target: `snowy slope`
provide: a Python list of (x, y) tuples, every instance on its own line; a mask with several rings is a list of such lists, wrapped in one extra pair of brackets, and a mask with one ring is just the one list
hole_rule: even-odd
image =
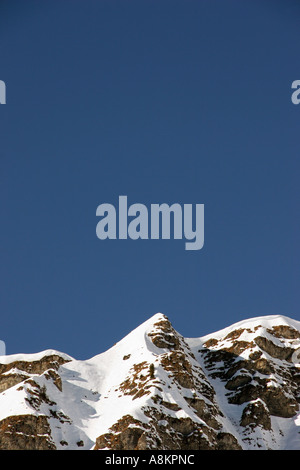
[[(296, 353), (300, 347), (300, 322), (285, 316), (277, 315), (271, 315), (245, 319), (228, 327), (203, 337), (186, 339), (191, 349), (204, 369), (206, 368), (203, 352), (207, 343), (216, 340), (215, 345), (210, 347), (211, 351), (231, 349), (234, 342), (233, 338), (252, 346), (240, 352), (237, 361), (249, 360), (250, 354), (260, 353), (259, 361), (264, 360), (274, 365), (274, 369), (269, 371), (267, 387), (271, 385), (283, 391), (287, 388), (287, 378), (278, 372), (281, 368), (292, 369), (299, 363)], [(287, 449), (300, 450), (300, 415), (296, 403), (294, 416), (289, 418), (271, 415), (271, 430), (266, 430), (258, 425), (251, 433), (251, 438), (247, 439), (246, 448), (253, 449), (261, 448), (266, 449)], [(246, 405), (230, 404), (228, 400), (228, 390), (226, 390), (224, 381), (221, 377), (211, 373), (211, 366), (206, 375), (213, 375), (210, 380), (217, 394), (220, 407), (235, 429), (234, 434), (241, 437), (245, 431), (239, 424), (242, 413)], [(276, 347), (272, 355), (266, 349), (262, 351), (256, 343), (255, 338), (264, 338)], [(287, 334), (288, 338), (281, 334), (275, 337), (271, 330), (286, 327), (286, 331), (295, 331), (295, 334)], [(295, 352), (284, 358), (280, 357), (280, 348), (287, 352), (291, 347)], [(297, 385), (296, 388), (296, 401), (299, 399), (299, 391)], [(266, 375), (256, 371), (257, 375), (265, 379)], [(253, 402), (264, 401), (259, 398), (254, 398)], [(216, 363), (213, 369), (224, 366)], [(299, 381), (296, 370), (296, 386)], [(290, 390), (286, 390), (286, 394), (290, 395)], [(237, 336), (236, 332), (242, 332)]]
[(50, 350), (30, 355), (22, 354), (0, 357), (0, 448), (117, 449), (300, 449), (299, 378), (300, 370), (297, 366), (296, 352), (300, 346), (300, 323), (285, 316), (265, 316), (247, 319), (204, 337), (184, 339), (174, 328), (163, 314), (156, 314), (138, 327), (107, 351), (85, 361), (79, 361), (61, 352)]

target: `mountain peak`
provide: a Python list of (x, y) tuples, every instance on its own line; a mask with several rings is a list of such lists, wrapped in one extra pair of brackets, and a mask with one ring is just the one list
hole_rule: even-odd
[(166, 449), (300, 449), (298, 434), (299, 430), (300, 374), (298, 354), (300, 346), (300, 323), (286, 316), (270, 315), (246, 319), (206, 336), (195, 338), (185, 338), (176, 331), (166, 315), (157, 312), (107, 351), (86, 361), (78, 361), (65, 354), (50, 350), (30, 355), (20, 354), (0, 357), (0, 449), (7, 449)]
[(263, 328), (269, 328), (275, 326), (281, 325), (285, 325), (300, 331), (300, 321), (297, 321), (287, 316), (281, 315), (266, 315), (260, 316), (252, 317), (245, 319), (239, 321), (217, 332), (218, 335), (223, 335), (227, 331), (242, 328), (261, 326)]

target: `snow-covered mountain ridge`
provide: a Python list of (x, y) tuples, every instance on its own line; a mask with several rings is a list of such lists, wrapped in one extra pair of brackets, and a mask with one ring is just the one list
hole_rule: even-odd
[(20, 354), (0, 357), (0, 449), (33, 449), (150, 450), (296, 449), (300, 450), (300, 358), (300, 322), (284, 316), (265, 316), (244, 320), (217, 332), (198, 338), (185, 338), (175, 331), (167, 317), (162, 314), (156, 314), (133, 331), (107, 351), (88, 360), (80, 361), (58, 351), (49, 350), (34, 354)]

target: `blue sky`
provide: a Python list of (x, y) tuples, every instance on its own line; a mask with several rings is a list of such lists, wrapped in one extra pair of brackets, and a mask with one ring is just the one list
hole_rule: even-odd
[[(299, 320), (299, 139), (300, 107), (291, 103), (291, 83), (300, 78), (299, 45), (300, 4), (295, 0), (250, 1), (230, 0), (138, 0), (54, 0), (34, 1), (2, 0), (0, 6), (0, 79), (6, 82), (8, 103), (0, 108), (1, 140), (0, 152), (1, 280), (0, 314), (1, 322), (0, 338), (6, 342), (7, 353), (34, 352), (53, 347), (82, 360), (102, 352), (156, 312), (166, 313), (179, 332), (188, 337), (201, 336), (243, 319), (259, 315), (282, 314)], [(129, 203), (205, 204), (205, 245), (201, 251), (186, 251), (182, 240), (99, 240), (96, 236), (96, 207), (103, 202), (117, 204), (119, 195), (127, 195)]]

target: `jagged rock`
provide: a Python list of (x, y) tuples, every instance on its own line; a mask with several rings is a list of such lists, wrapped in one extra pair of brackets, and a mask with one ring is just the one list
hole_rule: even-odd
[(136, 419), (129, 415), (125, 415), (116, 423), (110, 428), (109, 432), (98, 437), (97, 437), (95, 445), (94, 450), (104, 449), (125, 450), (138, 450), (138, 443), (140, 438), (146, 429), (145, 425), (140, 421)]
[(174, 349), (178, 349), (180, 344), (180, 340), (178, 335), (167, 318), (164, 315), (162, 319), (155, 323), (153, 330), (148, 335), (151, 339), (154, 345), (159, 348)]
[(180, 351), (173, 351), (161, 356), (161, 363), (164, 369), (172, 374), (172, 376), (177, 383), (181, 386), (185, 388), (194, 388), (195, 384), (191, 364), (186, 355)]
[(228, 433), (220, 432), (217, 436), (217, 450), (240, 450), (242, 449), (237, 440), (232, 434)]
[[(10, 363), (6, 364), (0, 364), (0, 393), (21, 382), (28, 378), (35, 373), (39, 375), (48, 370), (51, 370), (47, 373), (54, 375), (59, 366), (67, 362), (67, 360), (62, 357), (58, 355), (47, 355), (36, 361), (14, 361)], [(57, 380), (56, 384), (58, 388), (62, 386), (59, 376), (56, 376)], [(13, 371), (10, 374), (9, 371)]]
[(274, 367), (267, 359), (263, 358), (255, 360), (249, 364), (249, 369), (255, 370), (264, 375), (270, 375), (275, 372), (275, 368)]
[(225, 386), (227, 390), (234, 390), (252, 381), (252, 380), (251, 376), (242, 374), (238, 374), (240, 375), (237, 375), (233, 378), (228, 381)]
[(0, 375), (1, 375), (12, 369), (17, 369), (26, 372), (30, 374), (41, 374), (49, 369), (58, 369), (60, 365), (65, 363), (69, 361), (58, 355), (52, 354), (54, 355), (46, 355), (39, 360), (31, 361), (16, 361), (6, 364), (0, 364)]
[(249, 402), (245, 407), (243, 411), (240, 424), (245, 427), (245, 426), (249, 426), (253, 428), (260, 426), (264, 429), (269, 430), (271, 429), (271, 420), (269, 411), (264, 403), (259, 399), (253, 402)]
[(283, 389), (276, 386), (269, 386), (263, 390), (261, 395), (267, 406), (271, 415), (277, 416), (285, 418), (290, 418), (295, 416), (299, 408), (297, 400), (293, 397), (288, 395)]
[(46, 416), (22, 415), (10, 416), (0, 422), (0, 448), (3, 450), (54, 450), (56, 447), (51, 438), (51, 431)]
[(28, 378), (28, 375), (15, 373), (13, 374), (0, 375), (0, 393), (12, 387)]
[(8, 356), (0, 367), (0, 449), (45, 449), (180, 450), (216, 450), (296, 448), (300, 451), (300, 442), (296, 434), (300, 397), (300, 369), (296, 355), (300, 348), (300, 323), (286, 317), (272, 316), (246, 320), (204, 338), (184, 338), (175, 330), (166, 316), (157, 314), (128, 335), (106, 352), (87, 361), (77, 361), (63, 354), (50, 350), (44, 354)]
[(62, 383), (61, 378), (57, 372), (53, 369), (48, 369), (45, 374), (46, 379), (52, 379), (53, 382), (57, 388), (61, 391), (62, 391)]
[(221, 425), (219, 421), (214, 417), (220, 415), (220, 411), (217, 407), (212, 404), (205, 403), (205, 400), (194, 397), (196, 398), (185, 397), (185, 399), (189, 405), (196, 411), (197, 416), (199, 416), (206, 424), (214, 429), (220, 429)]
[(291, 348), (282, 346), (278, 346), (275, 344), (270, 340), (269, 340), (265, 337), (264, 337), (259, 336), (255, 338), (255, 342), (263, 351), (267, 352), (270, 356), (283, 360), (289, 360), (291, 357), (295, 349)]
[(300, 338), (300, 333), (298, 330), (287, 325), (276, 325), (271, 328), (267, 328), (267, 332), (275, 337), (281, 338), (292, 339), (296, 339)]
[(109, 433), (99, 436), (96, 440), (95, 450), (103, 449), (126, 450), (144, 450), (148, 449), (163, 450), (199, 450), (240, 449), (236, 439), (228, 433), (216, 433), (212, 430), (200, 424), (195, 423), (189, 418), (173, 418), (165, 414), (158, 414), (156, 410), (151, 408), (146, 411), (146, 415), (151, 418), (149, 423), (145, 424), (135, 419), (131, 416), (126, 415), (111, 428)]

